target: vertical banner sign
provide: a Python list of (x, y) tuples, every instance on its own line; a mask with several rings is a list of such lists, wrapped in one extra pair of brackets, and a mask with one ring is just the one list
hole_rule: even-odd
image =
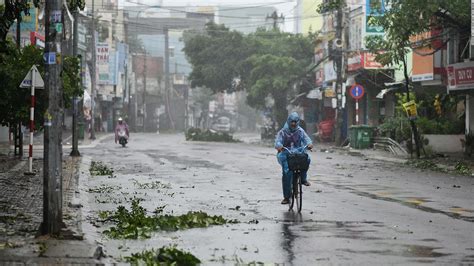
[(471, 37), (474, 38), (474, 0), (471, 0)]
[(384, 1), (385, 0), (367, 0), (366, 3), (366, 32), (370, 34), (379, 33), (383, 33), (383, 27), (379, 25), (377, 25), (377, 17), (383, 16), (385, 8)]
[[(28, 0), (27, 2), (28, 8), (27, 14), (22, 12), (21, 16), (21, 20), (20, 27), (21, 31), (20, 34), (21, 46), (25, 46), (31, 44), (30, 36), (30, 32), (34, 32), (36, 29), (36, 21), (37, 19), (36, 8), (35, 8), (32, 0)], [(10, 28), (13, 35), (14, 36), (16, 36), (17, 25), (15, 21), (12, 26)], [(5, 2), (1, 0), (0, 0), (0, 5), (1, 5)]]
[(107, 43), (97, 43), (96, 48), (96, 60), (98, 76), (98, 84), (100, 84), (104, 85), (109, 84), (110, 80), (109, 73), (109, 44)]
[(471, 0), (471, 48), (470, 52), (471, 58), (474, 56), (474, 42), (472, 40), (474, 40), (474, 0)]
[(114, 51), (110, 51), (109, 54), (109, 65), (108, 63), (109, 71), (108, 69), (109, 77), (108, 84), (111, 85), (117, 85), (118, 70), (118, 66), (117, 64), (118, 58), (117, 60), (118, 53)]

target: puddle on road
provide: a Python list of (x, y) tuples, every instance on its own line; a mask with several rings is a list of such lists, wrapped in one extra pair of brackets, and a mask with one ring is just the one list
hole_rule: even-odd
[[(309, 232), (314, 232), (318, 231), (328, 233), (327, 237), (342, 238), (362, 240), (380, 240), (384, 238), (374, 236), (370, 234), (375, 234), (380, 231), (376, 228), (384, 227), (383, 223), (378, 222), (374, 221), (363, 221), (359, 222), (349, 221), (316, 221), (311, 225), (306, 225), (302, 226), (302, 231)], [(371, 225), (374, 228), (366, 228)]]
[(219, 165), (206, 160), (199, 159), (173, 155), (167, 154), (151, 153), (147, 153), (147, 155), (154, 159), (156, 162), (160, 163), (163, 158), (169, 161), (174, 164), (178, 164), (183, 165), (187, 167), (201, 168), (212, 169), (221, 169), (224, 167), (221, 165)]
[(449, 211), (456, 214), (461, 215), (467, 215), (472, 214), (470, 215), (474, 214), (474, 210), (464, 208), (456, 206), (454, 206), (450, 208)]
[(437, 249), (441, 249), (439, 248), (426, 246), (414, 245), (408, 245), (402, 252), (402, 256), (408, 257), (412, 256), (413, 257), (427, 257), (434, 258), (446, 256), (451, 254), (446, 254), (434, 251)]
[(473, 265), (474, 263), (474, 255), (467, 255), (469, 256), (465, 256), (460, 263), (462, 265)]
[(436, 250), (441, 248), (435, 247), (416, 245), (402, 245), (399, 249), (396, 245), (393, 249), (373, 250), (364, 250), (342, 249), (337, 249), (340, 251), (358, 254), (369, 254), (391, 256), (411, 257), (418, 258), (437, 258), (447, 256), (451, 254), (437, 252)]
[(426, 198), (422, 197), (408, 197), (402, 198), (390, 197), (371, 192), (364, 191), (358, 190), (349, 185), (345, 184), (333, 184), (339, 182), (335, 181), (333, 183), (321, 181), (319, 183), (324, 185), (331, 186), (337, 189), (346, 190), (357, 195), (364, 197), (370, 198), (376, 200), (381, 200), (398, 203), (400, 204), (430, 213), (442, 214), (452, 218), (463, 220), (469, 222), (474, 222), (474, 216), (465, 214), (470, 213), (474, 213), (474, 211), (467, 209), (454, 207), (449, 210), (441, 210), (426, 206), (423, 205), (423, 203), (432, 202)]
[(422, 197), (406, 197), (405, 200), (405, 202), (410, 204), (417, 205), (421, 205), (425, 203), (432, 202), (426, 198)]

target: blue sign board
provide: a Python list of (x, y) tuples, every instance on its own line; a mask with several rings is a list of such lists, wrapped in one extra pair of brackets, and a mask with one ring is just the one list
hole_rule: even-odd
[(350, 90), (350, 95), (355, 99), (359, 99), (363, 97), (365, 92), (363, 87), (361, 85), (357, 84), (356, 84), (352, 86)]
[(377, 17), (383, 16), (383, 15), (385, 11), (385, 1), (383, 0), (367, 0), (366, 3), (366, 32), (369, 33), (383, 33), (384, 31), (383, 27), (382, 26), (377, 24)]
[(44, 54), (45, 63), (49, 65), (53, 65), (56, 64), (56, 53), (54, 52), (49, 52)]

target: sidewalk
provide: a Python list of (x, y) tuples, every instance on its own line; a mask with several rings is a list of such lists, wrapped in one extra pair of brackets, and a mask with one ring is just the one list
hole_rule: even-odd
[[(463, 153), (447, 154), (442, 154), (444, 155), (430, 158), (424, 158), (420, 160), (415, 160), (416, 156), (411, 157), (410, 154), (403, 156), (396, 155), (384, 150), (376, 149), (355, 149), (348, 147), (339, 147), (333, 144), (335, 143), (321, 142), (315, 142), (314, 144), (317, 150), (330, 152), (336, 150), (354, 156), (362, 156), (367, 159), (372, 160), (376, 160), (400, 164), (405, 164), (409, 163), (414, 164), (420, 168), (425, 169), (429, 169), (435, 171), (454, 172), (458, 172), (460, 171), (455, 169), (458, 164), (462, 169), (464, 165), (469, 168), (471, 172), (474, 172), (474, 156), (471, 158), (465, 158)], [(262, 141), (257, 133), (237, 133), (233, 136), (247, 144), (268, 146), (269, 147), (273, 147), (273, 140)]]
[[(34, 157), (33, 166), (37, 173), (33, 176), (24, 175), (28, 167), (27, 160), (13, 157), (13, 148), (3, 142), (0, 146), (0, 264), (38, 264), (42, 265), (63, 264), (96, 265), (105, 263), (100, 259), (103, 255), (102, 248), (97, 244), (85, 239), (82, 230), (82, 221), (86, 217), (82, 217), (81, 204), (77, 199), (79, 191), (78, 186), (80, 172), (79, 167), (82, 158), (69, 157), (68, 146), (64, 146), (63, 169), (63, 221), (65, 225), (58, 239), (47, 236), (38, 236), (39, 228), (42, 221), (43, 211), (43, 177), (42, 173), (43, 163), (42, 156)], [(84, 140), (79, 148), (84, 145), (93, 146), (109, 135), (99, 134), (96, 140)], [(42, 145), (38, 145), (37, 149), (42, 149)]]
[(354, 156), (362, 156), (370, 160), (376, 160), (401, 164), (412, 164), (412, 166), (424, 169), (429, 169), (433, 171), (454, 172), (458, 172), (455, 167), (459, 164), (468, 167), (470, 171), (474, 173), (474, 157), (470, 158), (461, 153), (444, 154), (428, 158), (421, 158), (417, 161), (415, 153), (413, 157), (409, 154), (405, 156), (396, 155), (384, 150), (369, 148), (371, 149), (355, 149), (348, 147), (338, 147), (333, 144), (335, 143), (315, 143), (318, 149), (330, 151), (331, 150), (338, 150)]

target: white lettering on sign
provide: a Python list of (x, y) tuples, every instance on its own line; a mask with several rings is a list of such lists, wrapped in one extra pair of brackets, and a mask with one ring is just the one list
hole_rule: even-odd
[(458, 77), (459, 81), (470, 80), (472, 80), (473, 76), (473, 72), (472, 69), (462, 69), (458, 71)]

